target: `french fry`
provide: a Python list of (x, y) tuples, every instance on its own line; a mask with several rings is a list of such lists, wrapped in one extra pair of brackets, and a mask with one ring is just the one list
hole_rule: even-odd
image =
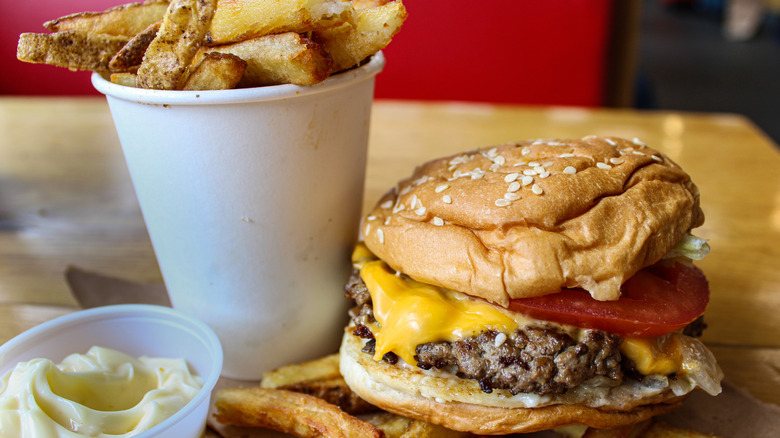
[(380, 6), (358, 9), (355, 14), (354, 24), (347, 23), (335, 28), (314, 32), (313, 39), (322, 45), (331, 56), (333, 60), (333, 71), (337, 72), (353, 67), (369, 56), (377, 52), (387, 46), (400, 29), (408, 14), (401, 0), (396, 0)]
[(209, 32), (208, 43), (212, 45), (230, 43), (266, 35), (288, 32), (304, 33), (319, 29), (323, 29), (339, 25), (351, 19), (352, 9), (351, 3), (338, 0), (220, 0)]
[[(588, 428), (581, 434), (576, 436), (582, 438), (717, 438), (715, 435), (702, 433), (690, 430), (679, 428), (654, 419), (615, 429), (600, 429)], [(575, 436), (575, 435), (565, 435), (568, 436)]]
[(286, 365), (271, 371), (265, 372), (259, 385), (264, 388), (278, 388), (299, 383), (305, 381), (325, 379), (330, 379), (336, 377), (341, 377), (339, 366), (339, 354), (332, 354), (321, 358), (297, 364)]
[(214, 51), (236, 55), (247, 62), (247, 67), (237, 87), (251, 87), (283, 84), (310, 85), (318, 83), (327, 78), (332, 71), (332, 60), (322, 47), (305, 37), (293, 32), (281, 34), (264, 36), (236, 43), (212, 47), (202, 47), (192, 62), (197, 65), (207, 52)]
[(131, 87), (136, 87), (136, 75), (133, 73), (112, 73), (110, 77), (111, 82), (120, 85)]
[(139, 33), (153, 23), (162, 20), (170, 0), (148, 0), (143, 3), (130, 3), (114, 7), (101, 12), (84, 12), (69, 15), (44, 23), (44, 27), (53, 32), (72, 30), (78, 30), (96, 33), (132, 37)]
[(194, 71), (188, 77), (183, 87), (184, 90), (212, 90), (229, 89), (234, 88), (244, 73), (247, 63), (243, 60), (235, 55), (213, 52), (207, 54)]
[(339, 407), (344, 411), (351, 414), (360, 414), (377, 410), (377, 408), (357, 396), (348, 386), (339, 371), (339, 358), (337, 353), (322, 358), (298, 364), (288, 365), (265, 373), (259, 385), (264, 388), (273, 388), (289, 390), (315, 396)]
[(184, 83), (186, 71), (204, 39), (216, 7), (216, 0), (172, 0), (164, 16), (160, 29), (155, 38), (150, 44), (146, 52), (142, 63), (138, 70), (137, 85), (142, 88), (170, 90), (180, 89)]
[(160, 28), (162, 22), (159, 21), (152, 24), (136, 35), (124, 46), (119, 51), (109, 62), (109, 68), (113, 71), (126, 71), (138, 68), (142, 62), (146, 51), (151, 42), (156, 36)]
[(90, 33), (83, 31), (74, 30), (48, 34), (24, 33), (20, 35), (17, 48), (17, 58), (25, 62), (46, 64), (80, 70), (108, 71), (110, 59), (128, 42), (129, 37)]
[(343, 412), (336, 406), (312, 396), (285, 390), (254, 387), (248, 388), (230, 388), (219, 391), (215, 396), (216, 418), (220, 423), (244, 427), (263, 427), (291, 434), (303, 438), (323, 437), (328, 438), (380, 438), (384, 435), (378, 428)]
[(353, 8), (356, 10), (368, 8), (373, 7), (382, 6), (394, 0), (352, 0)]
[(417, 420), (412, 420), (399, 438), (416, 438), (420, 437), (431, 438), (459, 438), (472, 436), (470, 433), (454, 431), (441, 426)]

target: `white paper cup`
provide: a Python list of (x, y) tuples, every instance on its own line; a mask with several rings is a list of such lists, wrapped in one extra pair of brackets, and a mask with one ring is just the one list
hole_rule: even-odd
[(239, 379), (258, 379), (269, 369), (336, 351), (347, 316), (343, 287), (349, 271), (349, 254), (356, 238), (361, 208), (370, 117), (375, 76), (385, 66), (380, 52), (362, 67), (333, 76), (318, 85), (304, 87), (289, 85), (218, 91), (165, 91), (138, 89), (116, 85), (96, 74), (91, 77), (95, 88), (106, 95), (138, 199), (173, 306), (209, 324), (219, 336), (224, 350), (223, 376)]

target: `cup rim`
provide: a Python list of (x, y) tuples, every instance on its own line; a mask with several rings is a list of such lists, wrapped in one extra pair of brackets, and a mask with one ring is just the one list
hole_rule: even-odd
[(138, 438), (150, 438), (170, 429), (190, 415), (203, 403), (211, 399), (211, 393), (220, 377), (223, 361), (223, 356), (221, 343), (213, 330), (205, 323), (191, 316), (167, 307), (145, 304), (120, 304), (99, 307), (78, 311), (58, 317), (35, 326), (9, 340), (0, 346), (0, 363), (4, 363), (4, 358), (7, 353), (21, 348), (26, 344), (48, 336), (52, 331), (61, 331), (73, 326), (92, 322), (141, 316), (176, 321), (183, 324), (204, 343), (209, 353), (213, 356), (212, 361), (213, 368), (205, 375), (201, 375), (203, 386), (191, 400), (175, 413), (151, 428), (138, 434)]
[(143, 89), (125, 86), (113, 83), (97, 72), (92, 73), (91, 80), (94, 87), (104, 95), (124, 100), (146, 104), (185, 105), (225, 104), (275, 100), (319, 93), (339, 88), (374, 77), (384, 68), (385, 62), (384, 54), (380, 51), (371, 56), (368, 62), (357, 68), (345, 71), (331, 76), (318, 84), (307, 86), (288, 84), (225, 90), (200, 90), (196, 91)]

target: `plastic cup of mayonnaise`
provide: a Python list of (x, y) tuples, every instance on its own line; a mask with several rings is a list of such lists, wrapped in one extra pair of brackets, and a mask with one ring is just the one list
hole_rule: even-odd
[(134, 357), (148, 356), (179, 359), (183, 358), (202, 383), (202, 387), (189, 402), (171, 416), (149, 429), (132, 436), (136, 438), (201, 438), (205, 429), (212, 390), (219, 379), (223, 357), (219, 339), (210, 327), (190, 316), (166, 307), (147, 305), (114, 305), (75, 312), (43, 323), (15, 337), (0, 347), (0, 377), (13, 370), (18, 363), (40, 358), (50, 359), (56, 364), (71, 354), (83, 354), (95, 345), (116, 350)]
[(283, 85), (241, 89), (201, 91), (164, 91), (133, 88), (114, 84), (95, 73), (91, 79), (96, 89), (106, 95), (133, 184), (173, 307), (207, 322), (221, 338), (225, 355), (223, 376), (253, 381), (272, 368), (336, 352), (347, 318), (343, 287), (350, 269), (349, 255), (355, 242), (361, 212), (370, 117), (375, 77), (385, 66), (381, 51), (359, 68), (339, 73), (314, 86)]

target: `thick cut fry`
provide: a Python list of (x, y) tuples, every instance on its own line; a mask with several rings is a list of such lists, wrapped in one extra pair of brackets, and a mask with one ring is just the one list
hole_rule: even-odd
[(84, 31), (64, 31), (48, 34), (24, 33), (20, 35), (17, 50), (17, 58), (25, 62), (46, 64), (80, 70), (109, 71), (109, 62), (112, 58), (128, 41), (128, 37), (89, 33)]
[(110, 78), (111, 82), (120, 85), (131, 87), (136, 87), (136, 75), (132, 73), (113, 73)]
[(660, 421), (649, 420), (637, 424), (615, 429), (601, 429), (587, 428), (583, 435), (577, 435), (583, 438), (718, 438), (714, 435), (706, 434), (669, 425)]
[(401, 0), (397, 0), (381, 6), (364, 8), (356, 11), (354, 24), (346, 23), (336, 28), (315, 32), (312, 38), (322, 45), (331, 56), (333, 60), (333, 70), (336, 72), (353, 67), (369, 56), (377, 52), (387, 46), (400, 29), (408, 14)]
[(339, 368), (339, 354), (333, 354), (317, 359), (297, 364), (286, 365), (271, 371), (265, 372), (259, 386), (266, 388), (277, 388), (289, 385), (297, 384), (306, 381), (325, 379), (329, 379), (341, 376)]
[(216, 396), (215, 405), (217, 410), (216, 417), (219, 422), (244, 427), (264, 427), (291, 434), (303, 438), (323, 437), (328, 438), (380, 438), (384, 435), (378, 428), (366, 422), (346, 414), (337, 407), (315, 397), (290, 391), (255, 387), (249, 388), (232, 388), (219, 391)]
[(394, 0), (352, 0), (353, 8), (356, 10), (368, 8), (373, 7), (382, 6)]
[(248, 65), (237, 87), (252, 87), (283, 84), (310, 85), (321, 82), (329, 76), (332, 70), (332, 60), (322, 47), (304, 36), (291, 32), (282, 34), (265, 36), (237, 43), (212, 47), (201, 47), (192, 64), (198, 64), (205, 54), (214, 51), (233, 54), (245, 60)]
[(378, 409), (357, 396), (347, 385), (340, 373), (339, 366), (339, 354), (333, 354), (322, 358), (298, 364), (287, 365), (265, 373), (259, 385), (264, 388), (273, 388), (289, 390), (315, 396), (339, 407), (344, 411), (351, 414), (359, 414), (377, 410)]
[(109, 67), (114, 71), (126, 71), (138, 68), (142, 62), (144, 55), (150, 44), (156, 36), (160, 28), (162, 22), (160, 21), (151, 25), (131, 39), (109, 62)]
[(302, 33), (337, 26), (351, 19), (352, 9), (351, 3), (339, 0), (220, 0), (209, 33), (208, 40), (209, 44), (221, 44), (234, 42), (271, 34), (290, 32)]
[(142, 88), (160, 89), (167, 90), (180, 89), (184, 82), (186, 70), (203, 41), (213, 16), (216, 5), (216, 0), (173, 0), (166, 11), (162, 24), (155, 39), (150, 43), (138, 72), (137, 85)]
[(189, 76), (183, 87), (184, 90), (212, 90), (229, 89), (234, 88), (244, 73), (247, 63), (243, 60), (235, 55), (213, 52), (207, 54), (197, 67)]
[(170, 0), (149, 0), (143, 3), (130, 3), (114, 7), (101, 12), (84, 12), (70, 15), (47, 22), (43, 25), (52, 32), (72, 30), (81, 30), (96, 33), (131, 37), (139, 33), (153, 23), (162, 20)]

